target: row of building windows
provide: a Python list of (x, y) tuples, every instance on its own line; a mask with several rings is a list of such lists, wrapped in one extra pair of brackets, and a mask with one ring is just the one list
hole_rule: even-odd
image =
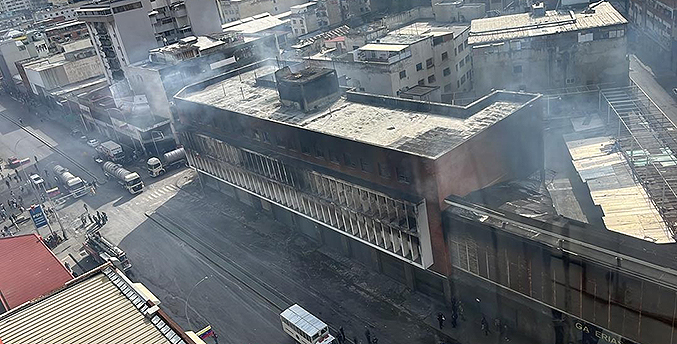
[[(369, 174), (377, 172), (380, 177), (386, 179), (392, 179), (391, 167), (385, 162), (379, 162), (375, 163), (371, 160), (365, 157), (355, 157), (352, 153), (344, 152), (341, 154), (332, 148), (327, 148), (317, 145), (313, 145), (309, 142), (284, 137), (280, 135), (273, 136), (267, 131), (260, 131), (257, 129), (251, 129), (249, 135), (253, 140), (272, 145), (295, 152), (299, 152), (320, 161), (326, 161), (338, 165), (342, 165), (352, 169), (358, 169), (358, 165), (362, 172)], [(236, 130), (223, 120), (217, 121), (195, 121), (196, 126), (211, 126), (229, 132), (233, 131), (240, 132), (244, 130)], [(410, 169), (405, 166), (397, 166), (394, 170), (398, 182), (408, 184), (412, 183), (412, 175)], [(374, 166), (378, 167), (375, 172)]]
[(189, 164), (203, 172), (250, 191), (266, 199), (304, 214), (335, 229), (369, 242), (391, 253), (417, 262), (421, 260), (421, 249), (418, 237), (418, 217), (427, 217), (421, 211), (420, 206), (331, 176), (285, 164), (267, 156), (230, 145), (224, 142), (204, 135), (186, 132), (181, 134), (181, 141), (185, 144)]

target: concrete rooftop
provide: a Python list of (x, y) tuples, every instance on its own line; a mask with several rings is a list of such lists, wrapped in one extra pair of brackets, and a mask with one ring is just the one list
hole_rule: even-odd
[[(538, 95), (509, 93), (515, 97), (495, 97), (495, 101), (489, 102), (484, 107), (476, 107), (475, 114), (469, 114), (467, 110), (472, 104), (467, 107), (437, 104), (456, 115), (450, 114), (445, 115), (433, 113), (399, 109), (394, 106), (387, 107), (367, 102), (350, 101), (345, 95), (318, 111), (307, 113), (281, 105), (276, 89), (255, 85), (255, 76), (260, 77), (274, 72), (276, 68), (265, 64), (239, 75), (233, 74), (227, 78), (223, 76), (216, 77), (205, 82), (189, 86), (177, 94), (176, 98), (211, 106), (267, 120), (274, 121), (334, 136), (434, 159), (447, 152), (481, 131), (506, 117), (515, 111), (538, 97)], [(424, 102), (356, 93), (351, 93), (358, 95), (352, 98), (369, 98), (384, 102), (390, 100), (405, 105), (431, 105)]]

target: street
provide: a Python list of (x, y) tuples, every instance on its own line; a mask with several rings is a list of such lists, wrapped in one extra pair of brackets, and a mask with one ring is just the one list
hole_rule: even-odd
[[(85, 237), (80, 220), (86, 205), (88, 213), (105, 212), (110, 220), (101, 230), (102, 234), (125, 251), (133, 266), (130, 279), (142, 282), (162, 301), (164, 309), (185, 329), (198, 330), (210, 323), (219, 335), (219, 343), (294, 343), (293, 339), (281, 331), (279, 311), (297, 302), (335, 329), (343, 326), (349, 340), (355, 338), (364, 343), (365, 328), (382, 343), (434, 343), (452, 341), (434, 327), (435, 310), (442, 305), (364, 267), (324, 249), (308, 239), (262, 214), (210, 189), (202, 190), (192, 170), (184, 168), (155, 179), (149, 177), (143, 160), (127, 168), (139, 173), (145, 184), (144, 192), (133, 196), (113, 181), (107, 181), (93, 158), (94, 149), (70, 135), (69, 130), (51, 121), (27, 114), (20, 104), (8, 98), (0, 98), (2, 109), (0, 120), (0, 156), (37, 157), (39, 163), (21, 166), (29, 174), (48, 169), (45, 181), (50, 181), (53, 166), (58, 163), (90, 182), (95, 176), (99, 182), (96, 194), (60, 203), (55, 207), (69, 239), (54, 249), (55, 254), (78, 272), (73, 257), (86, 269), (94, 266), (81, 248)], [(20, 233), (35, 231), (32, 221), (19, 225)], [(0, 185), (0, 201), (5, 202), (10, 195), (5, 185)], [(55, 151), (52, 147), (74, 159), (77, 165)], [(17, 126), (19, 117), (25, 126), (25, 130)], [(39, 234), (48, 234), (43, 226)], [(47, 145), (31, 135), (39, 136)], [(60, 227), (52, 222), (55, 231)]]

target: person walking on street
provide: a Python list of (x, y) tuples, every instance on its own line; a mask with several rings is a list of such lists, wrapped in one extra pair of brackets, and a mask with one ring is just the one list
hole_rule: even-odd
[(11, 188), (10, 185), (10, 184), (9, 180), (5, 180), (5, 183), (9, 190)]
[(461, 301), (459, 299), (457, 308), (458, 312), (458, 315), (462, 321), (464, 321), (466, 320), (464, 316), (463, 305)]
[[(345, 338), (344, 328), (341, 326), (339, 329), (340, 336), (341, 336), (344, 341), (345, 341), (346, 337)], [(105, 212), (104, 215), (105, 217)]]
[(366, 342), (369, 343), (371, 343), (371, 334), (368, 328), (365, 331)]
[(490, 332), (488, 327), (488, 323), (485, 317), (483, 316), (482, 315), (481, 324), (481, 328), (485, 336), (488, 336)]
[(440, 331), (441, 330), (443, 329), (444, 321), (446, 320), (444, 314), (440, 312), (438, 312), (437, 317), (438, 322), (439, 326)]
[(451, 322), (452, 328), (456, 328), (457, 324), (458, 315), (457, 312), (453, 312), (451, 318)]

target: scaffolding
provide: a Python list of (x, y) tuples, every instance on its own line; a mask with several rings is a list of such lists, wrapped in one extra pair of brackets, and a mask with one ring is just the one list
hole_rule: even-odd
[(637, 84), (632, 81), (630, 86), (601, 89), (599, 96), (599, 113), (601, 118), (606, 110), (606, 119), (607, 127), (612, 130), (616, 140), (614, 149), (622, 153), (629, 163), (633, 176), (642, 186), (657, 209), (670, 232), (669, 236), (674, 238), (677, 225), (677, 153), (677, 127)]

